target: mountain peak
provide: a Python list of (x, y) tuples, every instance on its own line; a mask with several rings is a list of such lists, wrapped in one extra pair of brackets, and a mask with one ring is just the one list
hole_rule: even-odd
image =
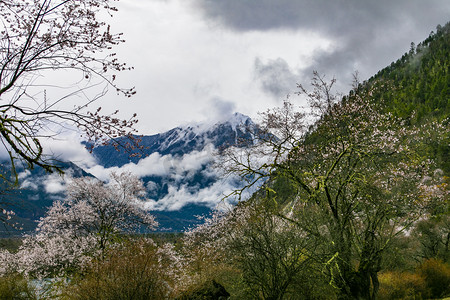
[(232, 127), (234, 131), (237, 127), (250, 125), (254, 123), (253, 122), (250, 117), (245, 115), (238, 112), (236, 112), (225, 122), (228, 123), (232, 126)]
[[(143, 153), (144, 157), (148, 156), (156, 152), (162, 155), (182, 156), (193, 151), (202, 151), (206, 146), (211, 145), (217, 149), (237, 145), (238, 141), (250, 138), (257, 127), (249, 117), (243, 114), (237, 112), (221, 121), (213, 123), (209, 122), (191, 124), (174, 128), (166, 132), (150, 136), (141, 136), (141, 144), (144, 148)], [(106, 167), (121, 166), (130, 162), (138, 163), (142, 156), (131, 156), (127, 153), (111, 151), (112, 145), (97, 146), (93, 150), (95, 157), (99, 163)]]
[(233, 113), (233, 114), (226, 117), (219, 121), (214, 120), (197, 123), (191, 123), (183, 126), (177, 127), (183, 131), (191, 131), (195, 133), (195, 135), (201, 135), (206, 133), (215, 131), (219, 127), (228, 126), (226, 125), (230, 126), (234, 132), (238, 128), (242, 129), (247, 126), (254, 124), (251, 118), (248, 116), (238, 112)]

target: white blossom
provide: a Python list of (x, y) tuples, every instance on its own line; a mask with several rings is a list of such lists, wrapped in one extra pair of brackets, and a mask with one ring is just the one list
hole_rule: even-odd
[(25, 237), (23, 243), (18, 252), (10, 257), (17, 263), (16, 270), (24, 274), (38, 277), (55, 276), (62, 276), (62, 274), (83, 268), (94, 257), (98, 257), (117, 240), (120, 234), (136, 230), (143, 226), (149, 229), (155, 229), (157, 223), (152, 215), (142, 209), (145, 199), (145, 189), (141, 180), (129, 173), (116, 174), (112, 172), (111, 179), (107, 184), (90, 177), (75, 178), (68, 187), (67, 197), (61, 201), (56, 201), (49, 209), (45, 217), (41, 218), (35, 233)]

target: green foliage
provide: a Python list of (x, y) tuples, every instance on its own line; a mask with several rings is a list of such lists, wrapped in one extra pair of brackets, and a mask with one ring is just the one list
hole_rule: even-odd
[(5, 249), (11, 252), (16, 252), (22, 243), (22, 238), (16, 237), (12, 237), (14, 238), (0, 238), (0, 249)]
[(380, 288), (378, 296), (380, 300), (409, 299), (413, 300), (420, 299), (426, 299), (428, 295), (427, 289), (425, 281), (422, 277), (417, 274), (404, 272), (394, 271), (386, 272), (380, 274), (379, 278), (380, 282)]
[(428, 219), (425, 219), (418, 222), (413, 232), (413, 237), (418, 241), (419, 245), (417, 248), (417, 255), (422, 259), (433, 259), (431, 258), (439, 259), (445, 262), (450, 262), (450, 253), (449, 249), (450, 233), (450, 214), (442, 214)]
[[(360, 90), (367, 90), (376, 88), (376, 92), (370, 95), (375, 101), (383, 104), (385, 112), (391, 112), (395, 115), (406, 120), (411, 124), (423, 124), (431, 120), (444, 121), (448, 124), (450, 120), (450, 21), (444, 26), (438, 25), (436, 33), (432, 32), (428, 38), (405, 54), (398, 60), (380, 71), (366, 82), (359, 86)], [(438, 141), (431, 139), (422, 145), (424, 149), (423, 155), (434, 159), (447, 175), (450, 174), (450, 133), (447, 132), (445, 140)]]
[(415, 272), (390, 271), (381, 273), (379, 277), (380, 282), (379, 299), (419, 299), (440, 298), (445, 297), (450, 295), (450, 266), (437, 259), (429, 259), (422, 262)]
[(27, 300), (38, 299), (33, 288), (29, 283), (27, 279), (15, 274), (5, 276), (0, 278), (0, 300), (16, 300), (27, 299)]
[(219, 283), (214, 280), (209, 280), (198, 286), (189, 291), (182, 293), (184, 294), (179, 297), (175, 299), (179, 300), (227, 300), (230, 295), (224, 287)]
[(431, 293), (431, 297), (435, 298), (439, 298), (446, 297), (450, 296), (450, 265), (447, 264), (437, 259), (428, 259), (430, 260), (425, 260), (419, 268), (417, 273), (424, 278), (424, 280)]
[(237, 228), (229, 234), (229, 248), (234, 254), (233, 260), (242, 271), (244, 284), (249, 288), (249, 297), (257, 299), (282, 299), (289, 290), (296, 278), (304, 277), (304, 270), (309, 270), (311, 263), (308, 252), (312, 247), (293, 224), (279, 216), (272, 206), (273, 202), (266, 199), (260, 199), (258, 203), (248, 203), (239, 208), (242, 212), (231, 223)]
[(187, 233), (183, 249), (189, 257), (189, 272), (192, 282), (183, 295), (191, 295), (196, 292), (203, 283), (213, 280), (221, 283), (230, 294), (232, 299), (329, 299), (335, 292), (329, 285), (322, 273), (323, 266), (310, 258), (315, 246), (294, 224), (279, 213), (280, 206), (271, 198), (265, 198), (262, 192), (248, 200), (240, 203), (228, 214), (217, 213), (205, 222), (209, 225), (202, 225)]
[(115, 299), (119, 300), (132, 299), (152, 299), (159, 300), (168, 298), (170, 294), (169, 283), (164, 271), (166, 266), (161, 265), (158, 259), (157, 253), (158, 249), (155, 244), (134, 240), (125, 247), (120, 247), (111, 251), (106, 258), (94, 262), (86, 272), (74, 278), (64, 294), (65, 299), (106, 299), (111, 300)]
[(410, 118), (415, 110), (415, 115), (411, 118), (413, 122), (431, 118), (442, 120), (450, 116), (450, 84), (449, 60), (450, 54), (450, 22), (443, 26), (439, 26), (436, 33), (432, 32), (427, 39), (415, 47), (411, 47), (410, 51), (389, 66), (378, 72), (378, 73), (366, 82), (368, 86), (383, 86), (386, 88), (381, 89), (373, 95), (374, 99), (384, 103), (389, 111), (393, 112), (398, 116), (405, 118)]
[(285, 295), (284, 299), (294, 300), (295, 299), (328, 300), (332, 300), (337, 299), (337, 292), (335, 288), (330, 285), (326, 278), (322, 273), (322, 266), (318, 264), (310, 264), (309, 266), (305, 266), (294, 278), (291, 284), (288, 288)]
[(420, 244), (418, 240), (410, 235), (400, 234), (391, 239), (390, 243), (385, 252), (383, 257), (381, 269), (385, 271), (396, 271), (401, 272), (406, 271), (413, 272), (419, 263), (417, 253), (418, 249), (420, 249)]
[(298, 187), (290, 180), (286, 177), (281, 174), (281, 175), (274, 178), (271, 188), (270, 192), (268, 193), (268, 197), (276, 201), (277, 205), (282, 206), (290, 202), (293, 197), (298, 193)]
[[(315, 246), (313, 251), (306, 251), (308, 255), (323, 265), (330, 282), (344, 297), (369, 299), (376, 296), (378, 287), (377, 273), (382, 269), (383, 258), (392, 242), (410, 230), (419, 219), (448, 213), (445, 199), (448, 195), (448, 186), (444, 178), (445, 173), (438, 169), (447, 167), (449, 141), (447, 95), (445, 88), (448, 83), (448, 43), (449, 23), (428, 41), (415, 47), (412, 43), (410, 51), (402, 60), (362, 85), (356, 82), (348, 97), (342, 99), (331, 92), (334, 81), (327, 82), (315, 72), (311, 84), (313, 88), (311, 92), (299, 85), (300, 91), (308, 100), (311, 115), (296, 110), (288, 98), (281, 107), (263, 113), (261, 128), (277, 136), (261, 138), (251, 149), (229, 154), (224, 163), (230, 172), (240, 175), (250, 188), (259, 180), (266, 182), (259, 196), (265, 192), (274, 205), (264, 206), (278, 209), (273, 216), (282, 216), (293, 223), (302, 241), (290, 241), (305, 250), (305, 239)], [(266, 231), (258, 228), (253, 232), (236, 234), (238, 242), (248, 242)], [(250, 262), (259, 256), (253, 255), (240, 263), (245, 277), (245, 262), (254, 268), (263, 264), (263, 260)], [(425, 83), (416, 96), (410, 89), (416, 82), (419, 74)], [(270, 245), (257, 241), (257, 245), (263, 249), (270, 249)], [(313, 126), (306, 127), (309, 118), (317, 117)], [(391, 264), (400, 259), (400, 255), (391, 255)], [(271, 234), (262, 241), (268, 242), (275, 235)], [(265, 163), (253, 163), (260, 159), (263, 154)], [(271, 281), (260, 277), (255, 282)], [(422, 63), (429, 57), (429, 64)], [(423, 92), (424, 98), (416, 98)], [(277, 262), (284, 261), (280, 255)], [(274, 244), (285, 244), (277, 240)], [(259, 273), (270, 274), (269, 270)], [(242, 194), (243, 188), (236, 193)], [(440, 49), (446, 49), (445, 55)], [(420, 72), (414, 68), (422, 68)]]

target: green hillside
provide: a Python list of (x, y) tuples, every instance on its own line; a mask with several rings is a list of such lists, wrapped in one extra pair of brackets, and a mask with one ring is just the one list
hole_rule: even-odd
[(384, 85), (385, 89), (380, 89), (378, 94), (374, 95), (375, 99), (382, 101), (390, 111), (394, 112), (398, 116), (405, 118), (409, 118), (414, 111), (415, 113), (411, 121), (416, 122), (431, 117), (435, 119), (442, 120), (449, 117), (450, 113), (450, 74), (449, 70), (450, 44), (450, 21), (444, 26), (437, 25), (436, 32), (431, 32), (428, 38), (416, 46), (412, 42), (409, 52), (404, 54), (400, 59), (380, 71), (366, 82), (370, 86), (379, 86)]
[[(449, 123), (450, 119), (449, 92), (450, 23), (449, 22), (416, 46), (412, 42), (410, 51), (366, 81), (358, 85), (341, 101), (330, 92), (332, 85), (315, 72), (310, 91), (300, 86), (301, 92), (308, 100), (311, 110), (319, 111), (320, 116), (306, 134), (296, 136), (301, 126), (302, 115), (293, 111), (291, 102), (285, 102), (283, 107), (266, 114), (265, 126), (280, 133), (279, 140), (266, 143), (273, 161), (256, 170), (244, 162), (243, 173), (257, 176), (269, 170), (270, 177), (260, 193), (251, 199), (259, 209), (246, 224), (250, 229), (239, 233), (243, 241), (236, 239), (239, 247), (247, 246), (254, 256), (261, 254), (261, 261), (253, 262), (253, 255), (241, 264), (252, 271), (244, 275), (253, 280), (255, 265), (265, 263), (275, 265), (284, 259), (290, 263), (283, 269), (291, 271), (296, 267), (312, 271), (317, 267), (335, 290), (337, 299), (406, 299), (411, 295), (416, 299), (440, 298), (449, 295), (450, 271), (450, 247), (449, 206), (450, 142)], [(289, 261), (293, 244), (305, 251), (304, 266), (298, 266)], [(281, 259), (265, 258), (259, 247), (264, 241), (266, 248), (274, 248)], [(407, 290), (408, 282), (413, 276), (425, 282)], [(295, 226), (296, 233), (304, 236), (299, 242), (291, 235), (290, 226)], [(273, 223), (286, 227), (283, 235)], [(263, 214), (271, 210), (276, 211), (265, 220)], [(257, 240), (254, 244), (245, 244), (249, 238)], [(314, 281), (312, 286), (320, 286), (322, 282)], [(284, 243), (291, 247), (276, 248)], [(285, 285), (296, 285), (286, 280)], [(436, 276), (434, 280), (425, 281), (432, 276)], [(281, 278), (278, 273), (271, 278)], [(304, 295), (304, 298), (320, 296)], [(276, 160), (284, 155), (286, 159)]]
[[(450, 21), (444, 26), (437, 25), (436, 32), (431, 32), (428, 38), (416, 46), (412, 42), (410, 51), (389, 66), (383, 69), (361, 85), (361, 89), (375, 91), (371, 98), (375, 101), (382, 104), (386, 112), (391, 112), (395, 115), (404, 119), (410, 124), (424, 124), (434, 120), (448, 124), (450, 120), (450, 66), (449, 62), (450, 54)], [(425, 155), (436, 160), (440, 168), (449, 176), (450, 172), (450, 134), (446, 132), (446, 138), (442, 141), (430, 140), (423, 146)]]

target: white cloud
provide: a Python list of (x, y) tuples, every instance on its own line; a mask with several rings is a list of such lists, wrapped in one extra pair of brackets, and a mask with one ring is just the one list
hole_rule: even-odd
[(212, 145), (208, 145), (201, 151), (194, 151), (190, 153), (184, 154), (181, 159), (172, 161), (172, 165), (175, 169), (175, 173), (182, 174), (186, 172), (191, 173), (200, 170), (203, 166), (207, 164), (213, 160), (213, 156), (214, 148)]
[(36, 182), (25, 179), (21, 184), (20, 187), (22, 189), (29, 189), (35, 191), (39, 190), (38, 189), (38, 184)]
[(148, 181), (146, 185), (146, 187), (147, 191), (151, 192), (158, 188), (158, 184), (152, 181)]
[[(121, 172), (127, 171), (139, 177), (154, 176), (159, 176), (168, 177), (172, 183), (168, 187), (168, 194), (158, 201), (152, 200), (146, 203), (146, 209), (153, 210), (177, 210), (189, 203), (195, 203), (210, 206), (211, 208), (222, 202), (224, 196), (230, 194), (235, 188), (239, 178), (232, 176), (225, 177), (206, 188), (201, 189), (182, 183), (199, 172), (205, 166), (213, 162), (215, 150), (212, 145), (208, 145), (201, 151), (195, 151), (185, 154), (180, 157), (175, 157), (171, 155), (162, 156), (158, 153), (154, 153), (147, 157), (140, 160), (137, 164), (133, 163), (126, 164), (120, 168), (116, 167), (110, 168), (104, 168), (98, 165), (87, 170), (99, 179), (106, 180), (110, 171)], [(213, 169), (211, 165), (206, 169), (202, 171), (204, 176), (220, 178), (221, 169)], [(159, 185), (150, 180), (147, 184), (147, 189), (150, 195)]]
[(175, 157), (171, 155), (165, 155), (163, 156), (156, 152), (138, 161), (138, 163), (128, 163), (121, 167), (104, 168), (104, 166), (96, 165), (87, 169), (87, 171), (102, 180), (107, 180), (111, 172), (129, 172), (141, 178), (147, 176), (168, 176), (174, 179), (180, 180), (193, 175), (205, 165), (212, 161), (213, 157), (214, 147), (210, 145), (205, 147), (202, 151), (195, 151), (185, 154), (180, 157)]
[(69, 182), (70, 184), (70, 182), (72, 178), (70, 170), (69, 170), (62, 176), (59, 174), (55, 173), (49, 174), (42, 177), (41, 178), (41, 183), (47, 193), (54, 194), (62, 193), (66, 191), (66, 187)]
[(288, 30), (255, 31), (240, 33), (212, 24), (188, 1), (182, 0), (148, 1), (139, 4), (124, 1), (118, 3), (119, 10), (115, 17), (107, 21), (113, 23), (113, 29), (124, 32), (126, 43), (116, 49), (118, 56), (126, 60), (136, 70), (119, 73), (118, 81), (126, 86), (136, 86), (137, 94), (128, 101), (111, 94), (101, 100), (101, 106), (118, 108), (126, 115), (137, 112), (141, 120), (139, 127), (142, 133), (147, 134), (165, 131), (186, 122), (201, 121), (217, 117), (215, 110), (209, 110), (215, 99), (226, 99), (230, 107), (244, 114), (255, 116), (257, 112), (274, 106), (278, 100), (262, 91), (258, 82), (254, 81), (254, 62), (256, 57), (266, 60), (282, 57), (293, 68), (307, 67), (311, 62), (304, 58), (311, 57), (315, 50), (328, 47), (329, 39), (309, 32)]
[(51, 175), (50, 175), (46, 177), (43, 183), (46, 192), (52, 194), (63, 192), (65, 191), (65, 183), (63, 179), (62, 181), (62, 178), (58, 176), (58, 177)]
[(21, 180), (25, 179), (26, 178), (31, 174), (30, 170), (27, 169), (25, 170), (24, 171), (19, 173), (18, 175), (18, 179)]
[[(181, 186), (182, 187), (169, 186), (167, 195), (158, 201), (152, 200), (146, 203), (145, 208), (149, 210), (174, 211), (178, 210), (185, 206), (185, 205), (194, 203), (208, 206), (211, 208), (221, 205), (225, 207), (231, 203), (235, 203), (238, 199), (235, 197), (224, 198), (229, 195), (237, 188), (236, 184), (241, 180), (235, 176), (228, 176), (217, 181), (209, 187), (201, 189), (190, 188), (185, 185)], [(245, 191), (242, 196), (242, 200), (248, 198), (257, 188), (256, 186), (249, 190)]]
[(96, 161), (92, 154), (90, 153), (82, 143), (82, 140), (78, 131), (74, 131), (70, 130), (58, 134), (57, 138), (49, 138), (42, 140), (43, 147), (45, 155), (49, 155), (54, 158), (64, 161), (70, 161), (74, 163), (83, 168), (91, 167), (95, 165)]
[[(272, 0), (240, 1), (173, 0), (169, 1), (122, 1), (118, 3), (119, 11), (112, 20), (115, 30), (123, 31), (126, 43), (117, 48), (118, 55), (135, 67), (133, 71), (119, 74), (125, 86), (136, 86), (137, 94), (129, 101), (107, 96), (101, 106), (114, 106), (129, 114), (137, 111), (141, 121), (138, 126), (143, 134), (162, 132), (187, 122), (200, 121), (218, 117), (214, 105), (219, 111), (222, 104), (218, 99), (228, 102), (229, 107), (254, 118), (257, 112), (278, 105), (288, 91), (296, 90), (296, 81), (307, 85), (314, 69), (331, 78), (335, 76), (338, 80), (338, 88), (346, 92), (350, 87), (352, 73), (358, 68), (363, 80), (401, 56), (409, 47), (410, 41), (421, 42), (438, 23), (447, 21), (450, 4), (445, 0), (419, 1), (345, 1), (333, 3), (326, 1), (300, 1), (282, 0), (275, 7)], [(255, 61), (258, 57), (265, 67), (269, 62), (284, 61), (284, 66), (279, 71), (278, 82), (266, 82), (272, 78), (267, 72), (262, 86), (260, 78), (255, 78)]]
[(233, 101), (224, 99), (220, 97), (216, 96), (210, 99), (203, 109), (202, 113), (215, 123), (218, 122), (222, 122), (228, 120), (233, 114), (236, 110), (236, 105)]

